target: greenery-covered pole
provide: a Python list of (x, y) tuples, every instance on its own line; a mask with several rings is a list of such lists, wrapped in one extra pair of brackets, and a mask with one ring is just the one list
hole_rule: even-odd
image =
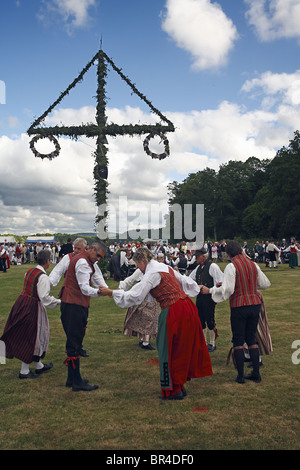
[[(108, 161), (107, 154), (108, 150), (106, 146), (107, 142), (106, 136), (104, 132), (107, 118), (105, 113), (106, 105), (106, 100), (105, 87), (106, 83), (107, 69), (102, 50), (100, 50), (98, 54), (97, 77), (98, 81), (97, 94), (96, 119), (97, 125), (101, 130), (97, 138), (97, 145), (95, 153), (94, 151), (95, 163), (94, 170), (95, 192), (95, 199), (98, 208), (107, 202), (108, 186), (107, 177), (108, 179)], [(104, 214), (95, 216), (97, 225), (102, 219), (107, 219), (107, 210), (105, 210)], [(106, 230), (107, 226), (104, 226), (104, 230)]]

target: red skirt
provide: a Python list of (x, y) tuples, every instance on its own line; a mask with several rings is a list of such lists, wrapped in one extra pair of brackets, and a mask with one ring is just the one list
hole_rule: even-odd
[(187, 298), (178, 300), (176, 303), (162, 310), (159, 319), (157, 342), (159, 357), (161, 388), (163, 397), (167, 397), (175, 394), (182, 390), (185, 383), (193, 378), (203, 377), (212, 375), (212, 371), (211, 360), (203, 333), (196, 306), (191, 299)]

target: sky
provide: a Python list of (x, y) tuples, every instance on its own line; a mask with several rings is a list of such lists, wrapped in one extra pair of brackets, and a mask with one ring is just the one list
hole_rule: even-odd
[[(300, 0), (85, 0), (0, 0), (0, 234), (71, 233), (94, 232), (97, 210), (93, 193), (94, 139), (82, 137), (76, 141), (69, 138), (58, 138), (61, 149), (59, 156), (52, 160), (36, 158), (29, 147), (28, 128), (60, 95), (101, 48), (158, 110), (175, 124), (175, 132), (166, 134), (170, 144), (170, 156), (162, 160), (151, 159), (143, 150), (143, 136), (108, 138), (109, 230), (114, 230), (120, 223), (120, 213), (127, 221), (127, 228), (160, 226), (158, 215), (167, 212), (168, 184), (174, 181), (182, 182), (189, 174), (209, 168), (216, 170), (231, 160), (245, 161), (252, 156), (260, 159), (273, 158), (278, 149), (288, 145), (300, 123)], [(46, 118), (45, 125), (77, 125), (95, 122), (96, 67), (92, 66), (82, 80)], [(120, 124), (155, 123), (160, 121), (114, 71), (109, 69), (106, 88), (108, 122)], [(37, 150), (47, 153), (55, 149), (48, 139), (36, 143)], [(150, 139), (150, 150), (161, 154), (165, 148), (158, 138)]]

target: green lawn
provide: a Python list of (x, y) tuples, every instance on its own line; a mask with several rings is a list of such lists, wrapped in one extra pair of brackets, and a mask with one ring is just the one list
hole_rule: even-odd
[[(59, 308), (48, 311), (50, 326), (50, 347), (44, 362), (54, 362), (53, 370), (36, 380), (18, 380), (20, 363), (16, 358), (0, 365), (0, 399), (1, 407), (0, 450), (167, 450), (281, 450), (300, 450), (300, 423), (299, 386), (300, 366), (292, 363), (292, 343), (300, 338), (300, 268), (292, 270), (285, 264), (276, 269), (269, 269), (261, 266), (273, 284), (264, 294), (274, 351), (270, 356), (263, 357), (262, 382), (241, 385), (234, 382), (236, 372), (232, 364), (226, 365), (227, 354), (231, 346), (231, 338), (228, 302), (216, 306), (216, 319), (218, 331), (217, 348), (211, 355), (214, 376), (191, 381), (186, 387), (188, 394), (183, 401), (162, 401), (158, 398), (160, 391), (157, 351), (140, 350), (138, 340), (121, 335), (126, 310), (118, 308), (110, 298), (92, 299), (87, 330), (84, 345), (91, 357), (81, 359), (81, 371), (84, 378), (99, 385), (99, 390), (87, 393), (75, 393), (65, 387), (67, 369), (63, 362), (65, 358), (65, 336), (61, 325)], [(12, 266), (6, 274), (0, 272), (0, 335), (3, 329), (11, 307), (22, 289), (24, 273), (29, 268), (25, 266)], [(55, 296), (59, 290), (59, 286), (52, 291)], [(109, 286), (116, 287), (116, 283), (109, 281)]]

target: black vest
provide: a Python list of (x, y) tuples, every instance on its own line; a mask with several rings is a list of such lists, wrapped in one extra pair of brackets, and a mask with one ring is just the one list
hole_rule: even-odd
[(211, 264), (211, 260), (206, 260), (203, 266), (199, 265), (197, 270), (196, 273), (196, 281), (198, 285), (203, 285), (209, 288), (213, 287), (214, 285), (214, 281), (212, 277), (209, 273), (209, 269)]

